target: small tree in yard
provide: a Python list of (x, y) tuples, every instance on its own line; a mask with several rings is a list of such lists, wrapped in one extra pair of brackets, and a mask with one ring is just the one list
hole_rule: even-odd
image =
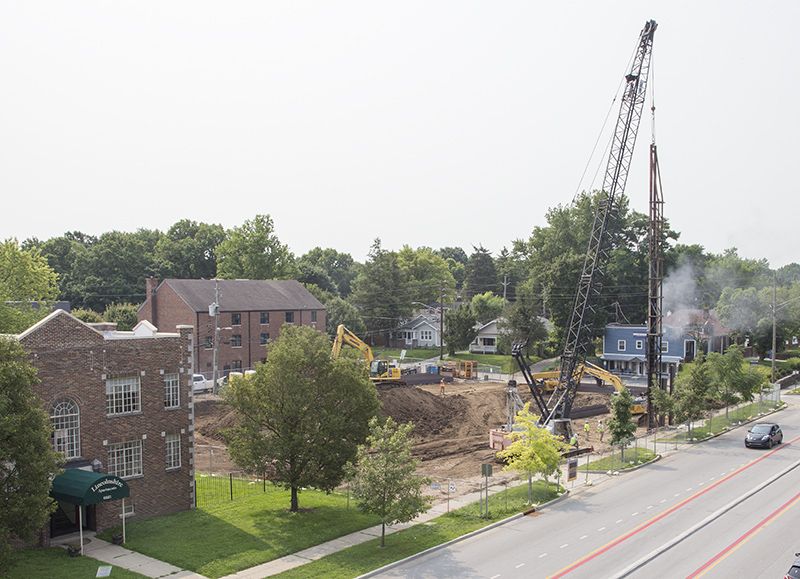
[(380, 404), (374, 387), (367, 377), (362, 362), (343, 358), (330, 359), (331, 341), (326, 335), (307, 326), (285, 325), (276, 341), (270, 343), (266, 362), (257, 366), (254, 376), (233, 378), (225, 394), (225, 400), (238, 413), (239, 425), (223, 432), (235, 463), (250, 472), (261, 473), (268, 471), (275, 482), (291, 490), (291, 512), (299, 511), (298, 494), (301, 488), (310, 486), (329, 492), (343, 480), (347, 463), (355, 458), (358, 446), (366, 439), (370, 419), (376, 414)]
[(624, 461), (624, 449), (628, 440), (636, 433), (637, 426), (632, 420), (632, 414), (631, 409), (634, 402), (633, 397), (627, 388), (623, 388), (619, 393), (612, 396), (612, 400), (613, 418), (609, 420), (607, 424), (611, 438), (611, 444), (622, 443), (623, 455)]
[[(545, 480), (557, 470), (561, 455), (560, 451), (568, 446), (547, 430), (538, 426), (539, 417), (530, 412), (530, 403), (526, 403), (523, 409), (517, 414), (516, 425), (521, 430), (512, 430), (511, 435), (513, 441), (510, 447), (498, 453), (499, 457), (505, 460), (508, 468), (520, 472), (541, 473)], [(530, 493), (531, 481), (529, 476), (529, 497)]]
[(381, 547), (385, 547), (385, 525), (408, 522), (429, 508), (433, 499), (422, 495), (422, 486), (430, 484), (430, 478), (413, 476), (420, 461), (412, 459), (411, 452), (412, 441), (409, 437), (413, 429), (413, 424), (398, 425), (389, 417), (384, 423), (376, 417), (370, 421), (370, 434), (365, 445), (359, 446), (357, 462), (350, 466), (350, 473), (353, 480), (353, 493), (359, 509), (364, 513), (374, 514), (382, 518)]

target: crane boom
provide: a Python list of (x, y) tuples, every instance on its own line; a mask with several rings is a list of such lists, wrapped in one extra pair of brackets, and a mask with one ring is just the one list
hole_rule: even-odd
[(637, 133), (642, 113), (649, 71), (653, 39), (657, 24), (654, 20), (649, 20), (640, 33), (638, 46), (629, 73), (625, 76), (626, 84), (614, 133), (602, 191), (598, 198), (598, 204), (568, 329), (564, 352), (561, 358), (559, 385), (550, 399), (548, 421), (557, 418), (568, 419), (576, 395), (592, 334), (600, 294), (611, 248), (610, 232), (614, 229), (618, 212), (618, 199), (624, 192)]

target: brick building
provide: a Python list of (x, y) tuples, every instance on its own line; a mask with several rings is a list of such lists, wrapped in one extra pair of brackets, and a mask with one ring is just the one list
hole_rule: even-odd
[[(108, 479), (125, 481), (131, 495), (124, 501), (126, 521), (144, 519), (188, 509), (194, 505), (193, 422), (191, 379), (193, 368), (193, 327), (180, 325), (175, 333), (160, 333), (150, 323), (141, 323), (131, 332), (116, 331), (116, 324), (86, 324), (62, 310), (57, 310), (15, 338), (28, 351), (41, 381), (35, 388), (52, 420), (54, 448), (66, 456), (65, 479), (75, 480), (76, 469), (109, 475)], [(77, 522), (82, 520), (84, 529), (98, 531), (121, 523), (121, 503), (117, 500), (84, 506), (60, 499), (58, 511), (51, 518), (49, 537), (79, 531)], [(59, 486), (59, 475), (53, 482), (54, 492)]]
[(198, 350), (196, 372), (204, 374), (206, 378), (212, 378), (215, 325), (214, 317), (210, 314), (210, 306), (216, 302), (219, 307), (217, 357), (220, 374), (247, 369), (266, 359), (265, 346), (269, 340), (277, 338), (284, 323), (307, 325), (324, 332), (326, 325), (326, 309), (302, 284), (294, 280), (197, 280), (165, 279), (160, 284), (156, 278), (148, 278), (147, 283), (147, 298), (138, 311), (139, 322), (146, 320), (158, 327), (174, 327), (181, 324), (196, 327), (195, 341)]

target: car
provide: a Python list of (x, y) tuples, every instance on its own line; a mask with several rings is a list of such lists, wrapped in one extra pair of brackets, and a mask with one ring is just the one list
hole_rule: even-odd
[(211, 387), (211, 382), (207, 380), (202, 374), (193, 374), (192, 378), (193, 384), (192, 390), (196, 393), (207, 392)]
[(783, 438), (783, 434), (779, 425), (774, 423), (757, 423), (751, 427), (746, 436), (745, 441), (745, 446), (749, 448), (752, 447), (759, 447), (772, 448), (773, 445), (782, 443)]
[(792, 566), (786, 574), (784, 579), (800, 579), (800, 553), (795, 553), (796, 558)]

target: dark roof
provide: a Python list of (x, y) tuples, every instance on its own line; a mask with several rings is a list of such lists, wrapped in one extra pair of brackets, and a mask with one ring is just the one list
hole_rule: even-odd
[[(220, 311), (230, 312), (243, 311), (319, 310), (326, 309), (302, 284), (295, 280), (218, 280), (220, 296), (219, 303)], [(161, 283), (169, 285), (195, 312), (206, 311), (214, 301), (217, 280), (166, 279)]]

